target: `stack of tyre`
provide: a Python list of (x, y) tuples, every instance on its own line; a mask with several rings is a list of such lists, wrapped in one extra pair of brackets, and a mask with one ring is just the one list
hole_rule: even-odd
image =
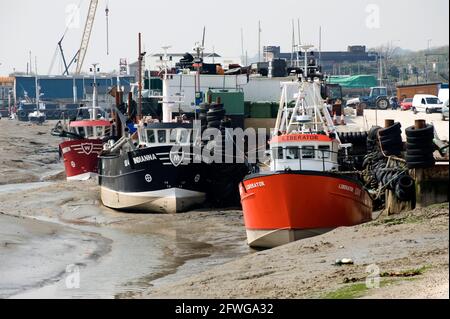
[(367, 140), (367, 153), (371, 153), (377, 150), (378, 142), (377, 144), (378, 137), (377, 139), (378, 133), (378, 131), (382, 128), (378, 126), (372, 126), (368, 133)]
[(203, 103), (199, 105), (199, 114), (198, 118), (201, 122), (201, 128), (203, 132), (207, 127), (207, 112), (208, 112), (210, 108), (210, 104), (206, 103)]
[(400, 156), (403, 150), (403, 143), (401, 135), (401, 125), (398, 121), (391, 126), (383, 129), (379, 129), (377, 133), (380, 147), (384, 155), (389, 156)]
[(364, 159), (364, 157), (367, 153), (367, 146), (368, 132), (343, 132), (339, 133), (339, 137), (342, 143), (346, 144), (351, 142), (352, 146), (349, 155), (352, 157), (355, 168), (360, 169), (362, 168), (362, 164)]
[(215, 128), (219, 129), (221, 125), (221, 121), (223, 120), (225, 116), (225, 112), (224, 105), (219, 103), (212, 103), (209, 108), (209, 109), (206, 114), (207, 123), (207, 127), (210, 128)]
[(433, 125), (428, 124), (423, 128), (418, 129), (413, 126), (406, 128), (407, 143), (406, 160), (408, 168), (426, 168), (431, 167), (435, 165), (435, 159), (433, 154), (435, 150), (434, 141), (433, 143), (434, 135), (434, 129)]

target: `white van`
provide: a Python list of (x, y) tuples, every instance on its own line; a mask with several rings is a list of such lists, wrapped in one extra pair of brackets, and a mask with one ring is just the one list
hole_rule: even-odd
[(441, 112), (442, 108), (442, 103), (437, 96), (424, 94), (416, 94), (413, 99), (412, 105), (412, 109), (415, 113), (420, 112), (425, 112), (429, 114), (435, 112)]

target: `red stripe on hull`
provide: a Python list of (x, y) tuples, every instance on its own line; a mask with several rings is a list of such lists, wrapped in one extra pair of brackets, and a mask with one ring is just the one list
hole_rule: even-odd
[(246, 180), (241, 184), (240, 189), (245, 225), (248, 230), (305, 229), (312, 229), (335, 228), (341, 226), (350, 226), (363, 223), (371, 220), (372, 206), (371, 199), (367, 193), (358, 183), (342, 178), (319, 174), (315, 175), (296, 173), (281, 173), (265, 176), (260, 175)]
[(60, 148), (63, 156), (66, 174), (68, 178), (88, 173), (98, 173), (98, 157), (102, 150), (103, 144), (102, 140), (98, 139), (82, 139), (80, 140), (72, 140), (66, 141), (60, 144)]

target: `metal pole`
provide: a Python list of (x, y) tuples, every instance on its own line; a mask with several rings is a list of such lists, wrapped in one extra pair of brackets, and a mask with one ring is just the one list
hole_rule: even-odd
[(97, 66), (99, 64), (95, 63), (93, 65), (94, 69), (93, 90), (93, 101), (92, 106), (93, 104), (92, 111), (92, 119), (95, 120), (97, 119), (97, 84), (96, 82)]
[(261, 62), (261, 24), (259, 20), (258, 23), (258, 62)]
[(138, 58), (139, 69), (138, 71), (139, 75), (138, 90), (139, 88), (138, 97), (138, 120), (140, 120), (142, 115), (142, 59), (141, 44), (142, 46), (141, 39), (141, 34), (140, 32), (138, 36), (139, 48), (139, 60)]
[(106, 15), (106, 34), (107, 40), (106, 38), (107, 44), (107, 55), (109, 55), (109, 11), (108, 4), (107, 2), (105, 11)]
[(35, 86), (36, 92), (35, 90), (36, 98), (36, 111), (39, 111), (39, 88), (38, 83), (37, 66), (37, 57), (35, 57)]

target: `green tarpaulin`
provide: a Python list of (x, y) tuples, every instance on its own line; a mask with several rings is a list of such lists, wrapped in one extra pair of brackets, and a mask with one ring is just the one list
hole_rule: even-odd
[(377, 86), (377, 80), (375, 76), (369, 75), (359, 75), (355, 76), (332, 76), (329, 78), (329, 82), (333, 84), (338, 84), (342, 86), (344, 88), (368, 88), (372, 87)]

